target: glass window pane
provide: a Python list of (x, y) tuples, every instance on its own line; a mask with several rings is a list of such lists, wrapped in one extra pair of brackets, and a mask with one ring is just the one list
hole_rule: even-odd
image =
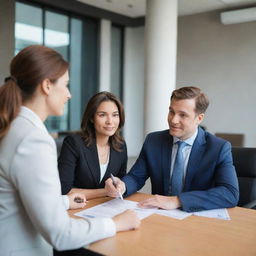
[(68, 59), (69, 36), (69, 31), (68, 16), (48, 11), (46, 11), (45, 14), (45, 26), (44, 35), (45, 45), (54, 49), (60, 53), (61, 53), (64, 58)]
[(80, 128), (81, 116), (87, 103), (89, 98), (98, 91), (99, 76), (98, 71), (98, 58), (99, 54), (98, 41), (98, 32), (99, 26), (98, 21), (83, 17), (82, 19), (69, 17), (68, 15), (48, 10), (43, 7), (38, 7), (20, 2), (16, 2), (16, 14), (15, 41), (16, 53), (25, 47), (32, 44), (38, 44), (45, 45), (54, 49), (60, 53), (70, 64), (70, 88), (72, 99), (65, 106), (64, 115), (60, 117), (50, 116), (45, 123), (50, 132), (66, 131), (67, 129), (76, 130)]
[(80, 130), (81, 114), (81, 97), (82, 77), (82, 68), (81, 70), (82, 62), (82, 51), (83, 43), (82, 45), (83, 26), (82, 21), (78, 19), (72, 18), (71, 17), (70, 46), (70, 91), (72, 96), (72, 100), (70, 102), (70, 130)]
[[(69, 44), (69, 17), (65, 15), (56, 13), (50, 11), (46, 11), (45, 14), (44, 42), (45, 45), (58, 51), (66, 60), (68, 60)], [(52, 116), (47, 119), (45, 123), (47, 127), (50, 132), (60, 131), (64, 131), (68, 129), (68, 116), (69, 102), (65, 104), (64, 114), (61, 116)]]
[(111, 35), (111, 92), (121, 99), (122, 95), (122, 44), (122, 28), (120, 27), (112, 26)]
[(81, 66), (82, 74), (81, 100), (81, 112), (83, 113), (85, 109), (86, 103), (87, 105), (89, 99), (98, 91), (99, 85), (99, 74), (98, 65), (99, 49), (98, 45), (99, 39), (98, 37), (99, 33), (99, 24), (97, 21), (89, 19), (83, 19), (83, 34), (82, 43), (83, 47), (82, 52), (82, 68)]
[(20, 50), (29, 45), (34, 44), (43, 44), (43, 40), (42, 17), (42, 9), (22, 3), (16, 2), (15, 25), (15, 54), (17, 54)]

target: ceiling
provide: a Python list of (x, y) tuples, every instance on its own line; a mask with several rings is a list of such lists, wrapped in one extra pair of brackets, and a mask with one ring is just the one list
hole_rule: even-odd
[[(249, 5), (256, 4), (256, 0), (178, 0), (178, 12), (179, 16), (195, 14), (214, 10), (232, 8), (242, 7), (243, 6), (248, 7)], [(103, 9), (120, 14), (133, 18), (145, 16), (146, 4), (146, 0), (77, 0), (77, 1)]]

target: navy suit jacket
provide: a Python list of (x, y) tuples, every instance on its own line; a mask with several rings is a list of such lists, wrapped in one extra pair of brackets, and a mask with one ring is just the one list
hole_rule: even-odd
[[(239, 198), (239, 193), (238, 182), (232, 158), (230, 143), (207, 132), (199, 127), (197, 136), (192, 147), (188, 163), (183, 191), (179, 196), (182, 205), (182, 209), (189, 212), (219, 208), (226, 208), (236, 206)], [(147, 179), (151, 178), (152, 194), (168, 195), (169, 184), (170, 180), (171, 157), (172, 153), (173, 137), (169, 134), (169, 130), (156, 132), (150, 134), (146, 138), (138, 159), (128, 174), (123, 179), (126, 185), (126, 192), (125, 197), (137, 191), (143, 187)]]
[(123, 146), (121, 153), (117, 151), (110, 147), (110, 154), (109, 163), (105, 174), (102, 180), (100, 182), (100, 168), (98, 156), (97, 149), (95, 142), (91, 145), (87, 147), (79, 134), (73, 134), (68, 136), (64, 139), (60, 154), (58, 161), (58, 165), (60, 180), (61, 182), (62, 194), (66, 194), (73, 188), (84, 188), (89, 189), (104, 188), (105, 184), (105, 180), (110, 177), (110, 173), (117, 177), (122, 178), (126, 174), (127, 162), (127, 151), (125, 142)]

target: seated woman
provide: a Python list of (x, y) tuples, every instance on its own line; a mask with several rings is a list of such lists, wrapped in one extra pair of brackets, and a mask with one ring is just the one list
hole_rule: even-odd
[(124, 111), (121, 103), (112, 93), (106, 92), (100, 92), (93, 96), (89, 101), (83, 115), (80, 133), (67, 136), (64, 140), (58, 161), (58, 166), (62, 189), (62, 193), (65, 194), (72, 192), (77, 192), (82, 193), (89, 199), (106, 196), (106, 192), (104, 188), (105, 184), (105, 180), (109, 178), (111, 173), (120, 178), (126, 174), (127, 160), (127, 151), (125, 141), (120, 135), (120, 131), (124, 124)]

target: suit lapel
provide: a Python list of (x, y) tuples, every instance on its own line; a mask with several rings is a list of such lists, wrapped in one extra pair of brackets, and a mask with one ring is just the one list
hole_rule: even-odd
[(163, 142), (162, 147), (162, 167), (163, 175), (164, 193), (165, 195), (169, 195), (168, 194), (170, 179), (170, 173), (171, 161), (172, 149), (173, 141), (173, 137), (169, 135), (169, 132), (168, 135)]
[(85, 155), (89, 169), (94, 180), (96, 186), (98, 186), (100, 179), (100, 169), (98, 155), (97, 148), (95, 143), (94, 143), (88, 147), (85, 148), (86, 151), (87, 149), (87, 153)]
[(206, 144), (205, 137), (205, 133), (199, 126), (198, 133), (198, 134), (193, 144), (190, 155), (188, 163), (187, 170), (184, 187), (184, 191), (188, 191), (190, 189), (192, 180), (193, 180), (194, 175), (197, 171), (202, 158), (205, 151), (205, 142)]

